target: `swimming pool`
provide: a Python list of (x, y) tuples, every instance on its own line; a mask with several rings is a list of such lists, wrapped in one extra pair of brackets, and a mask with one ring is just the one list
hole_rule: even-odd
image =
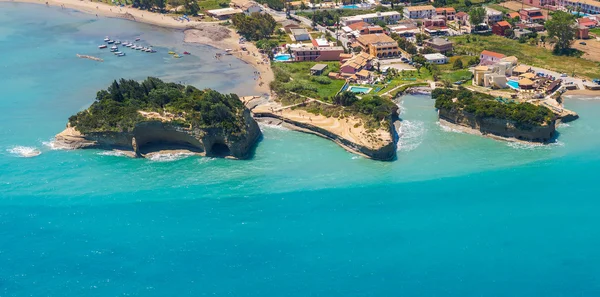
[(512, 88), (518, 90), (519, 88), (519, 86), (518, 81), (512, 80), (508, 80), (507, 85)]
[(274, 56), (274, 60), (277, 61), (282, 62), (287, 61), (291, 61), (292, 59), (292, 58), (290, 54), (278, 54)]
[(357, 9), (360, 7), (357, 5), (342, 5), (341, 8), (344, 9)]
[(350, 86), (348, 89), (348, 91), (355, 93), (361, 93), (366, 94), (370, 92), (372, 88), (366, 87), (354, 86)]

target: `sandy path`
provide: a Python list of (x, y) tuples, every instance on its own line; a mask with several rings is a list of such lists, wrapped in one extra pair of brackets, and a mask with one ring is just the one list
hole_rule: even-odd
[[(219, 49), (234, 49), (233, 55), (257, 69), (260, 73), (260, 79), (256, 81), (256, 85), (254, 90), (242, 95), (252, 95), (252, 93), (263, 94), (270, 92), (269, 85), (274, 77), (268, 61), (264, 63), (263, 58), (256, 47), (250, 43), (242, 44), (246, 47), (247, 51), (243, 52), (240, 50), (242, 45), (238, 43), (239, 35), (227, 28), (214, 23), (194, 21), (186, 22), (177, 21), (174, 17), (128, 7), (119, 7), (101, 3), (83, 0), (0, 0), (0, 2), (13, 2), (30, 3), (63, 7), (74, 9), (100, 17), (105, 17), (120, 18), (168, 28), (186, 30), (185, 42), (199, 43), (212, 46)], [(253, 78), (252, 74), (248, 74), (248, 79)], [(228, 34), (221, 34), (226, 30)]]

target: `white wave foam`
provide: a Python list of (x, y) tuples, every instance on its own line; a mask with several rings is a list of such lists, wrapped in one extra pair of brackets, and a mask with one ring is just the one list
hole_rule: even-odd
[(216, 160), (216, 158), (210, 157), (201, 157), (203, 158), (199, 158), (198, 162), (201, 163), (206, 163)]
[(558, 126), (559, 128), (563, 128), (570, 127), (570, 124), (561, 122)]
[(273, 129), (286, 131), (290, 131), (290, 129), (285, 127), (282, 125), (271, 124), (263, 123), (259, 122), (259, 126), (262, 131), (263, 129), (264, 128)]
[(351, 159), (353, 160), (360, 159), (363, 157), (357, 155), (354, 155), (354, 157), (353, 155)]
[(179, 160), (196, 155), (193, 153), (188, 153), (183, 152), (179, 153), (155, 153), (150, 155), (147, 159), (154, 162), (170, 162)]
[(33, 157), (37, 156), (41, 154), (41, 151), (34, 147), (18, 146), (14, 146), (6, 151), (12, 154), (21, 157), (27, 157), (25, 158)]
[(56, 142), (53, 138), (52, 140), (42, 142), (42, 145), (52, 150), (65, 150), (72, 149), (68, 147)]
[(546, 144), (536, 143), (514, 142), (506, 142), (507, 146), (508, 146), (515, 149), (530, 150), (546, 150), (551, 149), (555, 147), (560, 147), (564, 146), (564, 143), (560, 141), (557, 141), (552, 143)]
[(421, 121), (417, 121), (403, 120), (398, 131), (399, 138), (398, 143), (398, 151), (411, 151), (417, 148), (423, 142), (424, 136), (426, 132), (425, 123)]
[(105, 156), (127, 156), (124, 152), (116, 150), (111, 150), (107, 151), (104, 151), (97, 153), (98, 155)]
[(438, 120), (436, 123), (444, 132), (462, 133), (464, 133), (464, 132), (458, 129), (452, 128), (452, 127), (441, 124)]

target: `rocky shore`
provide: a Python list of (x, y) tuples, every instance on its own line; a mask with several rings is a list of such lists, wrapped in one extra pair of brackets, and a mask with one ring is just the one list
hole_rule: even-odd
[(108, 131), (83, 134), (75, 128), (68, 125), (66, 129), (55, 136), (55, 146), (67, 149), (83, 149), (92, 148), (97, 149), (118, 150), (131, 157), (144, 157), (160, 151), (184, 151), (202, 156), (219, 157), (238, 159), (246, 159), (251, 157), (252, 151), (261, 134), (260, 128), (247, 109), (243, 115), (246, 128), (244, 135), (231, 135), (221, 129), (215, 128), (200, 129), (196, 128), (191, 129), (168, 122), (157, 120), (150, 120), (138, 123), (131, 132), (116, 132)]

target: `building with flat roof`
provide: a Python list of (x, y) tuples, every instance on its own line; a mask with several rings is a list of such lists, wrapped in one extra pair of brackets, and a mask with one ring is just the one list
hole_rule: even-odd
[(428, 63), (437, 64), (445, 64), (448, 62), (448, 58), (444, 55), (439, 53), (435, 53), (431, 54), (426, 54), (422, 56), (426, 59), (426, 60)]
[(600, 1), (590, 0), (558, 0), (558, 5), (564, 7), (573, 7), (574, 12), (579, 10), (576, 8), (579, 8), (581, 12), (589, 14), (600, 14)]
[(379, 12), (367, 14), (353, 16), (343, 17), (339, 20), (346, 26), (350, 25), (358, 22), (364, 22), (372, 24), (381, 21), (386, 21), (389, 23), (395, 23), (401, 19), (401, 14), (396, 11), (388, 11), (386, 12)]
[(316, 64), (310, 69), (311, 75), (321, 75), (323, 72), (328, 66), (327, 64)]
[(303, 28), (291, 28), (290, 31), (293, 36), (295, 41), (302, 41), (309, 40), (311, 39), (309, 34), (307, 30)]
[(370, 34), (366, 35), (362, 35), (356, 39), (359, 44), (360, 44), (363, 49), (367, 50), (370, 55), (374, 57), (380, 57), (378, 58), (396, 56), (400, 54), (400, 51), (397, 42), (386, 34)]
[(427, 40), (423, 43), (427, 46), (428, 46), (441, 53), (445, 53), (450, 52), (453, 50), (453, 43), (446, 38), (434, 38), (430, 40)]
[(207, 13), (208, 15), (218, 19), (223, 20), (231, 18), (233, 15), (245, 13), (242, 9), (229, 7), (229, 8), (216, 9), (212, 10), (208, 10)]
[(338, 61), (340, 58), (340, 54), (344, 54), (344, 47), (302, 47), (292, 48), (292, 54), (294, 61)]
[(488, 24), (493, 24), (497, 22), (502, 21), (503, 17), (503, 13), (499, 11), (488, 7), (484, 7), (486, 11), (486, 15), (485, 20)]
[(422, 6), (409, 6), (404, 8), (403, 13), (405, 19), (418, 19), (431, 18), (436, 15), (436, 9), (434, 6), (430, 5), (424, 5)]

